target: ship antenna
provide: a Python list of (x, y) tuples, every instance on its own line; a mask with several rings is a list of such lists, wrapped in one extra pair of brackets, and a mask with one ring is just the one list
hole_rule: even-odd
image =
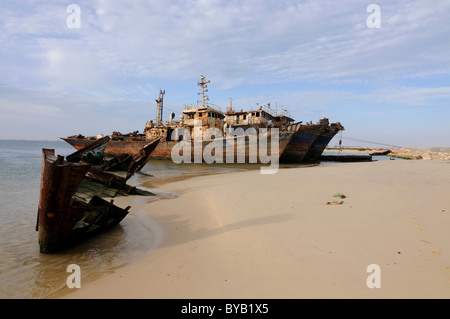
[(201, 77), (201, 81), (197, 84), (202, 87), (202, 93), (201, 91), (202, 99), (202, 108), (206, 107), (205, 106), (205, 101), (209, 100), (208, 97), (205, 97), (205, 92), (208, 92), (207, 88), (207, 84), (211, 82), (209, 80), (205, 82), (205, 78), (202, 74)]
[(159, 96), (158, 99), (154, 100), (157, 102), (157, 112), (156, 125), (157, 127), (162, 125), (163, 111), (163, 97), (165, 93), (165, 89), (163, 92), (160, 88), (159, 92)]

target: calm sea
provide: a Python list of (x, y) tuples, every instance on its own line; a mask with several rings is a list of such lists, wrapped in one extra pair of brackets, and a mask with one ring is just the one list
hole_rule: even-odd
[[(0, 140), (0, 294), (1, 299), (33, 299), (49, 297), (53, 293), (65, 287), (67, 277), (71, 274), (66, 271), (69, 264), (77, 264), (87, 274), (100, 276), (141, 257), (155, 248), (155, 234), (159, 226), (150, 217), (131, 209), (129, 215), (115, 228), (94, 238), (56, 254), (48, 255), (39, 253), (38, 234), (35, 230), (40, 188), (42, 157), (42, 148), (55, 149), (55, 154), (66, 156), (76, 151), (64, 141), (42, 141)], [(225, 165), (191, 164), (177, 165), (170, 161), (149, 161), (140, 173), (132, 177), (128, 183), (132, 185), (153, 184), (149, 189), (159, 195), (151, 199), (177, 196), (175, 194), (168, 194), (156, 189), (160, 184), (194, 176), (238, 170), (250, 169), (241, 165)]]

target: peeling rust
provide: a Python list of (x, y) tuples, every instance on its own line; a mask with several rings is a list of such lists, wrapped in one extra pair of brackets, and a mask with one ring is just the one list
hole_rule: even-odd
[[(100, 142), (67, 156), (72, 160), (67, 162), (62, 155), (55, 156), (54, 149), (43, 149), (40, 192), (36, 229), (39, 233), (38, 238), (41, 253), (54, 253), (68, 246), (119, 224), (128, 213), (130, 206), (123, 209), (113, 204), (113, 200), (108, 201), (102, 197), (109, 197), (133, 195), (153, 195), (155, 194), (127, 185), (127, 180), (147, 162), (156, 143), (151, 144), (129, 162), (128, 172), (126, 178), (104, 171), (99, 167), (85, 162), (94, 159), (86, 154), (98, 155), (98, 148), (104, 148), (110, 138), (105, 138)], [(92, 162), (98, 162), (99, 158)]]

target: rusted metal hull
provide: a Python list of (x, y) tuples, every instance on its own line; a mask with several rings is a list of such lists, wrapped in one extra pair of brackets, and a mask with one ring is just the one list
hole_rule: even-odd
[(132, 176), (135, 172), (140, 171), (150, 159), (154, 151), (157, 147), (160, 141), (159, 138), (155, 140), (148, 143), (142, 148), (138, 154), (132, 155), (128, 154), (124, 154), (118, 155), (112, 159), (104, 162), (102, 166), (101, 166), (103, 170), (108, 171), (127, 171), (127, 179)]
[[(203, 141), (196, 146), (195, 142), (190, 143), (190, 162), (196, 162), (201, 161), (209, 163), (244, 163), (265, 164), (274, 159), (278, 161), (280, 156), (294, 135), (295, 131), (285, 131), (279, 132), (278, 141), (278, 145), (272, 145), (273, 142), (270, 129), (265, 137), (265, 141), (261, 141), (261, 136), (237, 136), (227, 137), (209, 141)], [(276, 152), (272, 154), (272, 150)]]
[(311, 124), (309, 125), (301, 125), (300, 129), (296, 132), (290, 141), (280, 158), (280, 163), (302, 163), (308, 151), (323, 128), (323, 124)]
[[(238, 145), (237, 140), (237, 136), (231, 139), (226, 137), (213, 140), (204, 140), (197, 143), (195, 141), (189, 142), (189, 146), (183, 149), (190, 149), (191, 157), (190, 161), (194, 162), (207, 151), (207, 154), (212, 154), (215, 162), (225, 163), (231, 161), (227, 157), (227, 143), (232, 144), (235, 162), (244, 156), (244, 163), (252, 163), (250, 151), (256, 146), (252, 145), (254, 139), (246, 138), (244, 148)], [(124, 154), (133, 155), (139, 154), (145, 145), (149, 143), (144, 137), (138, 138), (132, 137), (121, 140), (110, 140), (105, 150), (105, 154), (110, 155)], [(180, 147), (183, 142), (175, 141), (160, 140), (151, 154), (151, 158), (157, 160), (163, 159), (168, 160), (172, 160), (172, 150), (175, 146)], [(301, 127), (293, 124), (289, 129), (279, 132), (279, 155), (282, 154), (296, 132)], [(77, 149), (83, 149), (95, 141), (88, 138), (61, 138), (65, 141)], [(271, 140), (270, 136), (267, 140), (267, 156), (271, 155)], [(216, 155), (214, 151), (221, 148), (223, 153)], [(259, 153), (259, 147), (258, 143), (259, 139), (256, 139), (256, 144), (258, 155)], [(258, 156), (257, 163), (261, 163)], [(211, 153), (210, 149), (214, 149)]]
[(344, 127), (339, 124), (332, 123), (334, 124), (328, 125), (325, 127), (311, 146), (306, 155), (303, 161), (310, 162), (315, 162), (319, 161), (325, 149), (333, 138), (340, 130), (344, 130)]
[(40, 195), (36, 228), (38, 232), (38, 239), (41, 253), (54, 253), (73, 244), (119, 224), (128, 213), (129, 207), (123, 209), (114, 205), (112, 198), (109, 202), (99, 196), (112, 197), (118, 195), (135, 194), (150, 195), (151, 193), (140, 191), (126, 184), (125, 178), (104, 172), (88, 164), (81, 164), (65, 161), (63, 156), (55, 156), (54, 149), (43, 149)]
[(37, 226), (40, 249), (41, 253), (52, 253), (57, 251), (71, 242), (72, 240), (71, 236), (73, 227), (83, 217), (85, 208), (81, 205), (71, 205), (71, 199), (85, 175), (90, 168), (90, 165), (77, 165), (64, 163), (62, 156), (54, 157), (54, 150), (45, 149), (43, 152), (43, 158), (41, 175), (40, 198), (39, 202)]
[[(146, 146), (150, 141), (145, 139), (145, 137), (137, 138), (130, 138), (132, 137), (121, 140), (117, 140), (111, 139), (108, 143), (104, 152), (105, 155), (109, 155), (114, 156), (122, 154), (137, 155), (141, 152), (142, 148)], [(86, 147), (95, 142), (96, 141), (89, 138), (61, 138), (65, 141), (75, 148), (75, 149), (80, 150)], [(158, 146), (153, 155), (157, 154)]]
[(78, 151), (67, 156), (66, 160), (70, 162), (77, 163), (83, 161), (89, 164), (97, 165), (102, 163), (104, 159), (104, 153), (108, 143), (111, 137), (107, 136), (97, 140), (90, 144), (89, 144), (82, 148), (78, 149)]

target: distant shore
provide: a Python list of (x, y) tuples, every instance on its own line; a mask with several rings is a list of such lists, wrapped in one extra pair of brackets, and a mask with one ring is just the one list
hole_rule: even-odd
[(377, 148), (355, 147), (343, 147), (341, 148), (328, 148), (324, 151), (336, 153), (335, 152), (353, 153), (378, 155), (383, 155), (410, 160), (450, 160), (450, 147), (433, 147), (411, 148)]
[[(450, 161), (379, 161), (364, 163), (341, 163), (295, 168), (281, 169), (274, 175), (262, 175), (257, 171), (238, 172), (199, 177), (161, 185), (162, 190), (180, 194), (176, 198), (146, 203), (136, 202), (131, 198), (120, 198), (121, 203), (129, 202), (133, 209), (143, 210), (165, 230), (159, 234), (159, 246), (139, 261), (120, 268), (94, 281), (82, 282), (82, 288), (73, 290), (66, 288), (53, 297), (68, 298), (217, 298), (221, 299), (246, 298), (450, 298), (450, 233), (447, 228), (450, 221), (450, 200), (448, 196), (450, 177)], [(369, 288), (369, 265), (378, 265), (381, 270), (381, 288)]]

